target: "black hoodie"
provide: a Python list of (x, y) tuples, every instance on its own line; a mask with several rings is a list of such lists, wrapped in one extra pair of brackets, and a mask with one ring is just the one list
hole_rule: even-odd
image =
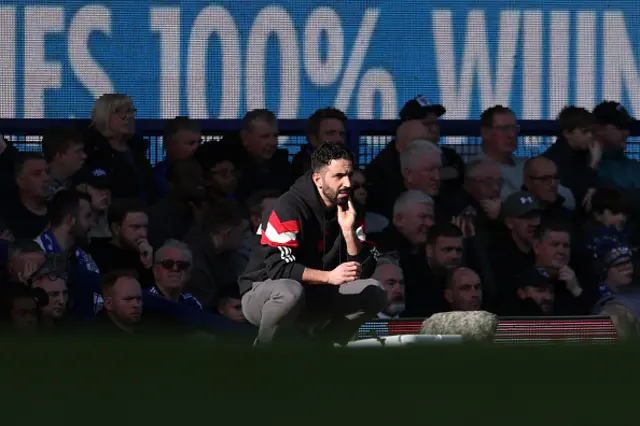
[[(349, 261), (357, 261), (362, 265), (361, 278), (369, 278), (374, 272), (376, 265), (375, 254), (376, 248), (367, 243), (355, 258), (347, 253), (346, 244), (337, 220), (337, 207), (328, 209), (323, 205), (309, 171), (297, 180), (292, 187), (277, 200), (273, 210), (264, 215), (260, 229), (261, 237), (260, 245), (254, 248), (245, 273), (238, 280), (241, 295), (249, 290), (254, 282), (262, 282), (268, 279), (291, 279), (301, 283), (304, 269), (308, 268), (327, 271), (332, 270), (342, 263)], [(356, 233), (361, 241), (364, 241), (363, 215), (359, 213), (356, 222)]]

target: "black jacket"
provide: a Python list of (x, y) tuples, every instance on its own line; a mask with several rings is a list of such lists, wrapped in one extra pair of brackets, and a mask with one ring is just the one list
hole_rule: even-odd
[(267, 161), (259, 163), (252, 159), (242, 144), (237, 135), (229, 135), (219, 142), (219, 149), (223, 150), (229, 158), (234, 164), (237, 170), (241, 172), (238, 181), (235, 196), (237, 200), (244, 202), (253, 192), (263, 190), (276, 190), (282, 193), (289, 189), (294, 180), (288, 157), (288, 151), (283, 149), (277, 149), (271, 159)]
[[(238, 281), (241, 294), (249, 290), (254, 282), (260, 282), (270, 279), (291, 279), (302, 283), (302, 275), (305, 268), (328, 271), (332, 270), (342, 263), (349, 261), (357, 261), (362, 265), (361, 278), (369, 278), (374, 272), (376, 265), (375, 254), (377, 249), (366, 243), (359, 254), (353, 258), (347, 253), (346, 244), (337, 220), (337, 208), (326, 209), (323, 205), (310, 173), (306, 173), (295, 182), (291, 189), (277, 200), (273, 210), (264, 215), (261, 227), (261, 244), (253, 250), (247, 269)], [(359, 214), (356, 223), (358, 237), (364, 241), (364, 233), (360, 224), (364, 222), (363, 214)]]
[(542, 155), (552, 160), (556, 164), (561, 184), (572, 191), (576, 200), (576, 204), (580, 205), (588, 189), (597, 186), (598, 182), (598, 175), (597, 171), (589, 167), (590, 158), (588, 150), (580, 151), (574, 150), (570, 147), (565, 137), (560, 135), (557, 139)]
[(141, 137), (133, 136), (128, 142), (130, 149), (130, 154), (120, 152), (113, 149), (109, 144), (106, 138), (99, 133), (94, 127), (90, 127), (85, 136), (86, 165), (91, 168), (103, 169), (109, 177), (110, 189), (112, 198), (138, 198), (152, 204), (158, 195), (156, 178), (151, 165), (146, 156), (146, 152), (149, 148), (149, 142)]

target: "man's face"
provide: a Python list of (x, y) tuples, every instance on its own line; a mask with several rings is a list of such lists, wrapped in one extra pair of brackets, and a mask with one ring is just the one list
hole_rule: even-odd
[(318, 173), (314, 173), (314, 181), (324, 199), (332, 205), (347, 203), (352, 188), (351, 181), (353, 170), (351, 160), (342, 159), (333, 160)]
[(235, 166), (231, 161), (225, 160), (215, 165), (210, 169), (208, 185), (208, 189), (216, 196), (222, 195), (226, 196), (234, 194), (237, 186), (238, 176)]
[(115, 284), (108, 295), (104, 296), (104, 306), (106, 310), (114, 316), (117, 321), (123, 324), (130, 325), (136, 324), (140, 321), (142, 313), (142, 293), (140, 285), (136, 279), (129, 277), (121, 277)]
[(127, 247), (137, 251), (140, 241), (147, 239), (148, 225), (148, 218), (145, 212), (130, 212), (125, 217), (121, 226), (117, 228), (116, 234), (122, 247)]
[(183, 252), (183, 251), (177, 248), (164, 248), (160, 254), (160, 258), (156, 259), (153, 271), (156, 282), (161, 288), (176, 289), (182, 290), (188, 279), (191, 268), (191, 264)]
[(422, 139), (429, 140), (430, 133), (429, 130), (421, 120), (410, 120), (403, 123), (398, 127), (396, 135), (396, 150), (401, 153), (407, 145), (414, 140)]
[(31, 159), (25, 163), (22, 170), (18, 176), (16, 182), (21, 193), (31, 198), (40, 198), (44, 199), (48, 197), (48, 186), (50, 182), (50, 177), (48, 165), (43, 159)]
[(67, 310), (68, 296), (68, 291), (66, 283), (63, 279), (56, 277), (53, 279), (55, 277), (44, 276), (35, 281), (33, 287), (40, 288), (48, 294), (48, 305), (41, 307), (41, 314), (43, 318), (57, 320), (62, 318), (65, 314)]
[(174, 161), (182, 160), (192, 156), (200, 145), (201, 141), (201, 132), (183, 129), (173, 135), (170, 142), (166, 145), (167, 157)]
[(419, 190), (430, 196), (435, 196), (438, 194), (440, 186), (440, 168), (441, 164), (440, 159), (434, 156), (426, 155), (422, 155), (419, 160), (415, 162), (415, 167), (412, 169), (407, 169), (403, 170), (407, 189), (414, 189)]
[(236, 251), (241, 248), (244, 242), (245, 233), (247, 229), (248, 225), (248, 221), (242, 221), (240, 225), (236, 226), (230, 227), (221, 231), (219, 235), (219, 239), (215, 244), (217, 249), (222, 252), (231, 252)]
[(440, 127), (438, 118), (437, 114), (433, 113), (428, 113), (425, 118), (420, 121), (425, 125), (427, 130), (427, 134), (425, 139), (433, 143), (438, 144), (440, 137)]
[(538, 158), (533, 160), (525, 175), (524, 182), (528, 190), (539, 200), (544, 202), (553, 203), (557, 200), (557, 194), (559, 182), (558, 177), (558, 171), (554, 162), (545, 158)]
[(434, 245), (427, 245), (427, 256), (429, 261), (429, 265), (434, 269), (446, 270), (449, 271), (454, 269), (460, 265), (462, 260), (463, 246), (463, 241), (461, 237), (439, 237)]
[(499, 199), (503, 183), (502, 173), (496, 164), (487, 162), (477, 166), (474, 171), (474, 175), (468, 178), (468, 191), (478, 201), (494, 199)]
[(91, 198), (91, 208), (96, 212), (101, 213), (106, 211), (109, 205), (111, 196), (109, 189), (100, 188), (96, 188), (87, 184), (86, 190), (88, 194)]
[(366, 179), (365, 174), (358, 170), (354, 172), (352, 179), (352, 191), (353, 197), (357, 202), (359, 204), (363, 206), (366, 205), (367, 198), (368, 194), (366, 186)]
[(34, 330), (38, 324), (38, 309), (36, 300), (32, 297), (21, 297), (13, 300), (10, 313), (10, 319), (12, 327), (22, 330)]
[(579, 150), (587, 150), (593, 141), (593, 132), (591, 128), (577, 128), (572, 131), (565, 131), (564, 135), (567, 140), (572, 148)]
[(319, 127), (317, 135), (310, 135), (309, 139), (310, 143), (316, 147), (327, 141), (345, 143), (346, 131), (344, 124), (341, 120), (334, 118), (328, 118), (321, 121)]
[(482, 303), (482, 290), (480, 277), (473, 270), (467, 269), (462, 269), (457, 271), (449, 289), (445, 290), (445, 297), (449, 303), (453, 311), (471, 311), (480, 310)]
[(539, 286), (528, 286), (523, 289), (518, 289), (518, 295), (520, 299), (532, 299), (539, 307), (543, 313), (543, 314), (548, 315), (552, 313), (553, 305), (555, 297), (553, 287), (549, 286), (537, 287)]
[(505, 223), (507, 227), (517, 239), (527, 244), (531, 245), (533, 241), (533, 236), (541, 221), (541, 214), (533, 213), (520, 218), (506, 218)]
[(250, 129), (243, 130), (241, 134), (242, 136), (243, 143), (248, 153), (254, 158), (263, 161), (271, 159), (277, 149), (279, 132), (277, 123), (270, 123), (264, 120), (255, 120)]
[(626, 149), (627, 143), (630, 133), (629, 129), (624, 127), (618, 127), (612, 124), (608, 124), (606, 125), (599, 125), (596, 129), (596, 136), (603, 146), (605, 148), (611, 151), (623, 151)]
[(57, 155), (56, 159), (65, 171), (70, 175), (71, 175), (78, 171), (83, 166), (86, 156), (84, 149), (84, 144), (80, 143), (74, 143), (65, 153)]
[(557, 270), (567, 265), (569, 261), (570, 251), (570, 235), (566, 232), (547, 231), (541, 241), (534, 241), (533, 247), (536, 258), (536, 264), (541, 267)]
[(485, 145), (490, 152), (494, 152), (505, 155), (511, 155), (517, 148), (518, 142), (517, 138), (519, 133), (519, 126), (515, 116), (511, 113), (500, 113), (494, 114), (492, 127), (488, 129), (482, 129), (483, 137), (483, 141)]
[(621, 212), (613, 213), (610, 209), (605, 209), (603, 213), (599, 214), (598, 212), (594, 214), (596, 220), (606, 227), (614, 227), (617, 231), (621, 232), (625, 229), (628, 218), (627, 214)]
[(73, 218), (73, 222), (70, 231), (73, 236), (80, 245), (87, 241), (87, 238), (89, 231), (94, 223), (94, 215), (91, 208), (91, 204), (86, 200), (82, 199), (81, 198), (77, 215)]
[(609, 285), (617, 287), (621, 287), (630, 285), (632, 283), (633, 279), (634, 268), (633, 263), (630, 259), (626, 258), (615, 262), (609, 269), (607, 273), (606, 282)]
[(373, 276), (374, 279), (381, 283), (386, 291), (387, 297), (387, 303), (383, 311), (384, 314), (392, 317), (399, 314), (405, 310), (405, 289), (403, 272), (401, 268), (392, 264), (382, 264), (377, 266)]
[(394, 219), (394, 223), (399, 232), (414, 246), (424, 245), (426, 243), (428, 231), (435, 224), (434, 204), (427, 204), (419, 203), (409, 207), (403, 211), (397, 213)]

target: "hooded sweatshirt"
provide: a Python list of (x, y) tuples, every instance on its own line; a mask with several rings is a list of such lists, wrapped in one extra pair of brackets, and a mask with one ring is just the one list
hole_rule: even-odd
[(267, 212), (258, 231), (261, 236), (260, 244), (253, 251), (246, 270), (238, 281), (241, 295), (250, 289), (253, 283), (266, 281), (268, 279), (291, 279), (301, 283), (304, 268), (328, 271), (332, 270), (342, 263), (350, 261), (357, 261), (362, 265), (361, 278), (369, 278), (375, 270), (377, 252), (374, 246), (365, 242), (364, 221), (363, 214), (357, 214), (355, 224), (357, 237), (364, 243), (358, 256), (349, 256), (346, 243), (337, 220), (337, 207), (325, 208), (309, 171), (298, 179), (291, 188), (278, 199), (272, 211)]

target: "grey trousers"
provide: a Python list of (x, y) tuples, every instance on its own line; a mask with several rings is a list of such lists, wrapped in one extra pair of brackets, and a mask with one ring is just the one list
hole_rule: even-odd
[(254, 283), (251, 289), (242, 296), (242, 308), (245, 318), (252, 324), (258, 327), (258, 342), (269, 343), (279, 327), (300, 323), (306, 325), (327, 324), (327, 329), (341, 329), (335, 340), (348, 340), (366, 320), (376, 316), (386, 305), (386, 293), (381, 284), (373, 279), (362, 279), (340, 285), (313, 285), (303, 286), (299, 282), (288, 279), (280, 279)]

